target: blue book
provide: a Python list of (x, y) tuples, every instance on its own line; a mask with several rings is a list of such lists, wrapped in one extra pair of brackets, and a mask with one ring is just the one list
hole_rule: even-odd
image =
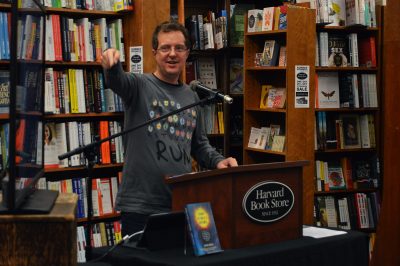
[(197, 256), (201, 256), (209, 254), (217, 253), (222, 251), (213, 215), (210, 203), (208, 202), (203, 202), (197, 203), (186, 204), (185, 211), (192, 241), (194, 253)]

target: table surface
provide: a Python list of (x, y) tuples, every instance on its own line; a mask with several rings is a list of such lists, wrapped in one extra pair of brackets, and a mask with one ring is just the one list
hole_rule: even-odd
[[(297, 239), (278, 243), (261, 245), (237, 249), (229, 249), (217, 254), (208, 255), (201, 257), (195, 257), (192, 251), (188, 251), (185, 255), (183, 249), (169, 249), (157, 251), (151, 251), (131, 248), (120, 246), (114, 249), (103, 261), (110, 263), (112, 265), (147, 265), (196, 266), (207, 266), (212, 265), (219, 266), (228, 265), (226, 266), (275, 265), (279, 266), (290, 265), (320, 266), (329, 265), (348, 265), (367, 266), (369, 262), (368, 235), (364, 233), (353, 231), (348, 231), (347, 234), (336, 236), (317, 239), (309, 237), (304, 237)], [(92, 256), (97, 257), (106, 252), (110, 248), (94, 248)]]

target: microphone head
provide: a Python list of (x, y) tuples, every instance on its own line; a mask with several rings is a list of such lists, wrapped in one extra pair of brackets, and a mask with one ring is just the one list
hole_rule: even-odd
[(200, 84), (201, 84), (201, 82), (197, 80), (192, 80), (189, 85), (192, 90), (195, 91), (196, 91), (196, 87)]

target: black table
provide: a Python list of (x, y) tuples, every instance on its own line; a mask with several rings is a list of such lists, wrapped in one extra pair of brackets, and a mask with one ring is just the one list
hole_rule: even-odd
[[(258, 265), (279, 266), (285, 266), (289, 265), (296, 266), (330, 266), (328, 265), (337, 266), (359, 266), (368, 265), (369, 261), (369, 239), (367, 234), (349, 230), (347, 234), (318, 239), (307, 237), (283, 242), (236, 249), (229, 249), (221, 253), (199, 257), (195, 257), (191, 251), (184, 255), (182, 249), (172, 249), (157, 251), (151, 251), (135, 249), (122, 246), (118, 247), (111, 252), (107, 257), (102, 260), (112, 265), (158, 266), (158, 265), (181, 266), (233, 266), (237, 265), (242, 266), (254, 266)], [(106, 252), (109, 248), (94, 248), (92, 256), (97, 257)]]

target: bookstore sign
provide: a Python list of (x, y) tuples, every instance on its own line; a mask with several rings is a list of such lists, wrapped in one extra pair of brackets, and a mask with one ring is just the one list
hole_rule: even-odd
[(242, 206), (245, 213), (251, 220), (263, 223), (275, 222), (286, 216), (291, 211), (295, 201), (294, 194), (290, 187), (282, 183), (273, 181), (265, 181), (255, 185), (248, 190), (245, 195), (242, 202)]

